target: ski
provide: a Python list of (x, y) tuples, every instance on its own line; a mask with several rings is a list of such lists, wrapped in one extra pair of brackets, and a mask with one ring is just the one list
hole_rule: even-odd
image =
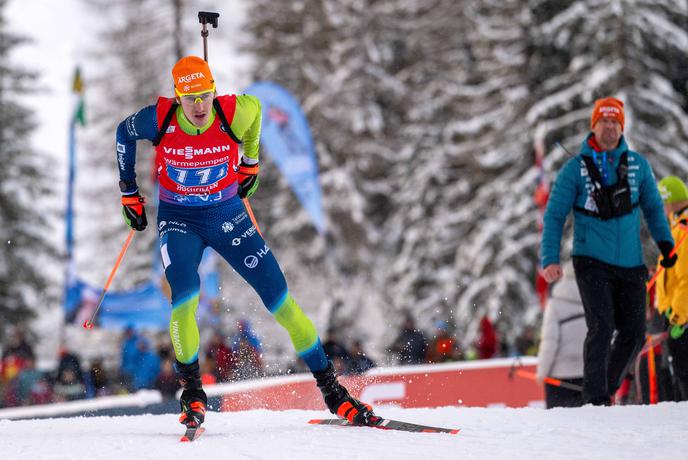
[(186, 429), (186, 430), (184, 435), (180, 438), (180, 442), (192, 442), (199, 438), (205, 431), (205, 428), (199, 427), (190, 427)]
[(374, 425), (359, 425), (351, 424), (347, 419), (315, 419), (309, 420), (309, 424), (329, 425), (338, 426), (363, 427), (368, 427), (389, 430), (412, 432), (435, 433), (439, 433), (458, 434), (460, 430), (458, 429), (442, 428), (416, 424), (389, 419), (379, 418), (379, 422)]

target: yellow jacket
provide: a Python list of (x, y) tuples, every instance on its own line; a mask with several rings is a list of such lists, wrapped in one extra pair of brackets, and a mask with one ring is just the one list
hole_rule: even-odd
[[(669, 320), (671, 324), (675, 324), (682, 325), (688, 322), (688, 241), (685, 241), (677, 250), (678, 259), (675, 265), (671, 268), (662, 270), (656, 281), (656, 307), (660, 313), (665, 315), (670, 306), (672, 312)], [(681, 224), (688, 224), (688, 209), (684, 209), (681, 214), (672, 216), (671, 223), (671, 228), (673, 237), (676, 245), (680, 242), (683, 235), (688, 229), (684, 229)], [(661, 267), (658, 263), (657, 267), (658, 271)]]

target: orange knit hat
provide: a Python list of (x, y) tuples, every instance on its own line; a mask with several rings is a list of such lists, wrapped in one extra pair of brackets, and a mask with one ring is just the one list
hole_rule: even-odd
[(623, 132), (625, 119), (624, 112), (624, 105), (621, 100), (611, 97), (605, 97), (607, 98), (596, 99), (591, 118), (591, 129), (593, 129), (595, 125), (600, 118), (612, 118), (619, 122)]
[(188, 94), (192, 94), (215, 90), (215, 83), (207, 62), (199, 57), (193, 56), (187, 56), (180, 59), (173, 67), (172, 73), (176, 95), (181, 96)]

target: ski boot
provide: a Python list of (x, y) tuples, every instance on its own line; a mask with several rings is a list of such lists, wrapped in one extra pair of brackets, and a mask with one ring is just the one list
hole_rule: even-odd
[(202, 387), (199, 364), (198, 360), (189, 364), (183, 364), (175, 360), (174, 366), (178, 380), (183, 389), (180, 400), (181, 414), (179, 419), (180, 423), (190, 428), (199, 427), (204, 421), (207, 403), (207, 397)]
[(313, 372), (318, 387), (322, 393), (326, 405), (330, 412), (346, 420), (355, 425), (374, 425), (381, 419), (374, 414), (371, 406), (360, 401), (350, 396), (349, 392), (338, 382), (333, 363), (329, 360), (327, 368), (322, 371), (317, 372)]

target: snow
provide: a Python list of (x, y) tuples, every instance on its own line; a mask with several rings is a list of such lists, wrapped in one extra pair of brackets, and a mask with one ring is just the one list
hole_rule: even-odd
[(377, 411), (387, 417), (423, 424), (461, 428), (459, 435), (396, 432), (365, 428), (314, 426), (306, 424), (309, 419), (330, 416), (323, 411), (285, 411), (209, 412), (206, 421), (206, 433), (192, 445), (177, 443), (184, 428), (176, 422), (177, 415), (149, 415), (122, 417), (95, 417), (15, 421), (1, 420), (0, 426), (3, 436), (3, 458), (8, 460), (33, 458), (58, 459), (119, 460), (123, 458), (149, 459), (176, 458), (187, 453), (194, 458), (307, 459), (415, 459), (422, 458), (445, 459), (567, 459), (574, 458), (597, 459), (619, 458), (648, 460), (670, 458), (685, 448), (683, 440), (688, 423), (685, 419), (688, 402), (643, 406), (587, 407), (572, 409), (441, 408), (424, 409), (381, 408)]

